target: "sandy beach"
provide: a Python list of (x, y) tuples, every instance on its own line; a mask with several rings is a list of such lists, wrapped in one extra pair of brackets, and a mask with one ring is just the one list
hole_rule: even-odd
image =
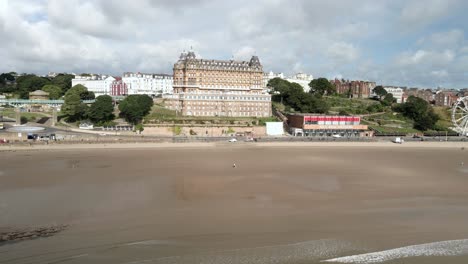
[(234, 144), (222, 143), (80, 144), (72, 145), (0, 146), (0, 230), (63, 225), (66, 229), (51, 236), (0, 244), (0, 263), (324, 263), (409, 263), (468, 263), (468, 148), (468, 143), (452, 142), (409, 142), (404, 144), (343, 142), (251, 143), (238, 142)]
[(0, 151), (21, 150), (64, 150), (87, 149), (142, 149), (147, 148), (151, 149), (156, 148), (180, 148), (184, 149), (189, 148), (209, 148), (218, 146), (241, 147), (298, 147), (369, 147), (386, 148), (390, 147), (397, 148), (459, 148), (468, 147), (468, 142), (435, 142), (431, 141), (423, 142), (406, 142), (403, 144), (398, 144), (388, 141), (364, 142), (354, 142), (356, 141), (344, 142), (337, 141), (335, 142), (263, 142), (259, 143), (249, 142), (237, 142), (233, 143), (225, 142), (192, 142), (174, 143), (164, 142), (152, 143), (148, 142), (106, 143), (80, 143), (66, 144), (68, 143), (31, 145), (25, 144), (8, 144), (0, 145)]

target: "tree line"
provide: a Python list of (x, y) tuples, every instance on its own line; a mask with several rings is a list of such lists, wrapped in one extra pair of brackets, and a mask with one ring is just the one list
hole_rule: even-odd
[(315, 113), (327, 113), (330, 107), (328, 103), (322, 98), (325, 95), (332, 95), (336, 93), (336, 87), (325, 78), (320, 78), (312, 80), (309, 84), (310, 90), (308, 93), (304, 91), (303, 87), (296, 83), (279, 78), (274, 78), (269, 81), (267, 85), (271, 90), (272, 100), (274, 102), (280, 102), (293, 111)]
[(49, 99), (58, 99), (65, 95), (67, 91), (71, 88), (71, 81), (75, 76), (71, 74), (59, 74), (54, 77), (43, 77), (32, 74), (28, 74), (19, 76), (14, 72), (0, 74), (0, 93), (12, 93), (17, 97), (21, 99), (29, 99), (29, 93), (38, 90), (42, 90), (49, 93)]
[[(96, 97), (95, 101), (89, 106), (82, 102), (85, 100), (94, 99), (94, 94), (92, 94), (93, 98), (90, 98), (90, 93), (84, 85), (76, 85), (67, 91), (64, 97), (64, 103), (61, 110), (62, 113), (68, 122), (74, 122), (84, 120), (89, 120), (98, 125), (104, 125), (115, 119), (114, 110), (114, 103), (112, 97), (108, 95), (103, 95)], [(141, 123), (143, 117), (149, 113), (153, 105), (153, 99), (147, 95), (129, 95), (119, 103), (118, 108), (120, 112), (119, 116), (123, 118), (128, 122), (135, 125)]]

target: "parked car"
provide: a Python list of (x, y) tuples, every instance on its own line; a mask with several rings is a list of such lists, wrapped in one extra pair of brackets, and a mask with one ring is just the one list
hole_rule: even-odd
[(237, 139), (236, 138), (232, 138), (227, 141), (229, 142), (237, 142)]

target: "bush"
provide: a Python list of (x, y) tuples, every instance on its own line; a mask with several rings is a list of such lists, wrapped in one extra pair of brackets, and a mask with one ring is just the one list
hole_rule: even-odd
[(338, 114), (341, 115), (345, 116), (349, 115), (347, 111), (345, 110), (340, 110)]
[(112, 121), (99, 121), (101, 122), (97, 122), (96, 125), (97, 126), (106, 126), (104, 127), (116, 126), (117, 124), (116, 122)]
[(182, 131), (182, 128), (179, 126), (175, 126), (173, 129), (173, 133), (176, 135), (180, 135)]
[(365, 109), (370, 113), (383, 112), (384, 110), (384, 108), (382, 104), (373, 104), (371, 105), (370, 105)]
[(144, 128), (143, 124), (139, 123), (141, 124), (137, 124), (135, 127), (135, 131), (138, 131), (141, 135), (141, 133), (144, 129)]
[(21, 116), (20, 119), (20, 123), (23, 124), (27, 123), (28, 122), (28, 118), (24, 116)]

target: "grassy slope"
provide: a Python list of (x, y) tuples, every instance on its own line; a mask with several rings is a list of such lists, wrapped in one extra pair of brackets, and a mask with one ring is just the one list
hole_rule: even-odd
[(413, 128), (413, 121), (405, 117), (398, 113), (388, 112), (383, 114), (371, 116), (363, 118), (363, 123), (368, 125), (375, 130), (384, 133), (419, 133), (419, 131)]
[(329, 103), (331, 107), (330, 110), (331, 113), (337, 113), (341, 111), (345, 111), (350, 114), (363, 114), (367, 113), (366, 108), (371, 105), (376, 104), (380, 103), (379, 102), (374, 100), (368, 99), (353, 99), (331, 96), (329, 97), (324, 97), (324, 100)]
[[(23, 117), (25, 117), (29, 120), (37, 120), (43, 117), (46, 117), (51, 115), (51, 113), (44, 112), (46, 113), (38, 112), (22, 112), (19, 114)], [(0, 114), (1, 112), (5, 117), (14, 118), (16, 117), (16, 114), (14, 108), (5, 108), (2, 110), (0, 110)]]
[(440, 119), (436, 124), (439, 127), (443, 128), (447, 128), (452, 127), (451, 114), (451, 109), (446, 107), (434, 107), (434, 111), (439, 115)]

